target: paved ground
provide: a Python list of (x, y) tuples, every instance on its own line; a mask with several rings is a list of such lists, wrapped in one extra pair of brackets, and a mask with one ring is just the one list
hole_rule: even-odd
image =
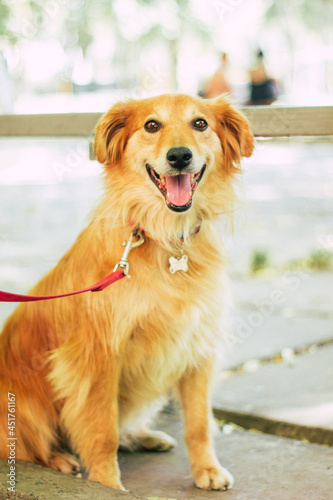
[(333, 273), (312, 273), (302, 271), (302, 279), (298, 276), (292, 287), (286, 285), (285, 276), (277, 276), (260, 280), (248, 277), (237, 277), (232, 282), (235, 301), (235, 311), (233, 327), (226, 343), (227, 352), (215, 393), (214, 405), (217, 415), (221, 418), (235, 422), (247, 428), (253, 427), (268, 432), (291, 437), (307, 439), (312, 442), (323, 443), (333, 446), (333, 320), (332, 294), (333, 288)]
[(257, 360), (271, 358), (280, 354), (284, 349), (289, 348), (297, 353), (309, 347), (328, 343), (333, 340), (333, 272), (311, 272), (304, 270), (295, 270), (271, 277), (261, 278), (237, 275), (233, 277), (231, 284), (234, 303), (231, 334), (226, 337), (226, 353), (224, 365), (225, 369), (239, 366), (249, 360)]
[(0, 500), (8, 498), (17, 498), (25, 500), (89, 500), (93, 499), (100, 500), (139, 500), (143, 497), (134, 494), (113, 489), (91, 481), (70, 475), (66, 475), (54, 470), (43, 467), (35, 464), (22, 462), (17, 462), (16, 467), (16, 478), (15, 493), (9, 493), (5, 486), (8, 479), (8, 466), (5, 461), (0, 461)]
[[(218, 394), (215, 400), (215, 407), (220, 409), (263, 417), (267, 419), (288, 422), (301, 426), (311, 426), (314, 430), (311, 439), (317, 442), (322, 442), (333, 445), (333, 345), (295, 357), (292, 362), (270, 363), (257, 369), (253, 372), (245, 372), (237, 374), (220, 383)], [(315, 428), (321, 429), (320, 435), (316, 436)], [(325, 441), (321, 436), (326, 429)]]
[(182, 443), (182, 426), (176, 417), (168, 417), (159, 427), (176, 437), (181, 445), (168, 454), (134, 454), (120, 457), (124, 483), (141, 495), (172, 498), (179, 500), (205, 499), (266, 500), (295, 499), (320, 500), (329, 499), (333, 488), (333, 449), (315, 445), (306, 445), (297, 441), (273, 438), (267, 435), (235, 430), (229, 435), (218, 435), (215, 441), (218, 456), (223, 465), (235, 476), (235, 487), (227, 492), (204, 492), (194, 487), (190, 472), (185, 449)]
[[(313, 442), (332, 444), (333, 426), (333, 275), (331, 271), (311, 272), (303, 268), (290, 270), (290, 261), (308, 256), (316, 248), (331, 253), (333, 246), (333, 153), (333, 144), (277, 144), (261, 145), (255, 158), (246, 163), (244, 190), (248, 194), (247, 217), (244, 210), (237, 211), (235, 234), (226, 241), (234, 263), (231, 269), (234, 302), (233, 325), (226, 340), (225, 359), (217, 384), (214, 402), (215, 412), (220, 419), (237, 422), (246, 428), (262, 429), (272, 435), (235, 430), (228, 423), (224, 427), (225, 433), (218, 438), (218, 454), (236, 478), (235, 490), (225, 493), (203, 493), (193, 487), (183, 445), (169, 454), (147, 454), (119, 455), (125, 486), (139, 495), (180, 499), (211, 498), (233, 498), (241, 500), (281, 499), (328, 499), (332, 497), (333, 483), (332, 477), (333, 457), (332, 448), (299, 441), (304, 438)], [(78, 141), (61, 141), (62, 146), (51, 141), (32, 141), (23, 146), (21, 141), (12, 140), (0, 153), (0, 271), (1, 289), (23, 293), (55, 263), (76, 237), (99, 195), (100, 183), (94, 172), (98, 165), (89, 162)], [(21, 465), (20, 469), (22, 498), (99, 498), (118, 498), (98, 485), (29, 465)], [(270, 269), (263, 275), (253, 277), (248, 274), (251, 253), (257, 249), (266, 251), (270, 258)], [(162, 422), (162, 426), (181, 441), (181, 425), (176, 417), (168, 416)], [(0, 304), (0, 325), (16, 305)], [(3, 478), (7, 465), (2, 464), (1, 486), (5, 485)], [(66, 167), (65, 174), (59, 177), (59, 164)], [(292, 441), (273, 434), (294, 437)], [(49, 484), (56, 490), (47, 490)]]
[[(19, 467), (17, 492), (21, 492), (26, 496), (20, 497), (25, 499), (38, 497), (39, 500), (69, 500), (94, 498), (98, 500), (127, 498), (131, 500), (135, 498), (190, 500), (200, 499), (253, 500), (297, 500), (301, 499), (314, 500), (330, 500), (333, 487), (333, 450), (322, 446), (306, 444), (299, 441), (273, 437), (264, 434), (235, 430), (231, 433), (232, 428), (225, 427), (226, 434), (220, 434), (215, 439), (216, 450), (220, 460), (235, 477), (235, 487), (227, 492), (202, 491), (195, 487), (191, 476), (185, 448), (182, 442), (183, 429), (178, 417), (169, 415), (162, 417), (158, 427), (173, 435), (179, 442), (179, 447), (168, 453), (139, 453), (127, 454), (121, 453), (119, 459), (123, 482), (130, 493), (123, 494), (94, 483), (29, 464)], [(6, 471), (6, 464), (0, 465), (0, 475), (2, 482)], [(130, 491), (135, 492), (139, 497), (134, 497)], [(35, 496), (28, 496), (29, 492)]]

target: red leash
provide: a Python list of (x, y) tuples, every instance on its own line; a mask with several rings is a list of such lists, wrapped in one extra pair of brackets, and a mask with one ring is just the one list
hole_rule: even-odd
[[(0, 291), (0, 302), (26, 302), (48, 300), (57, 298), (66, 297), (87, 292), (89, 291), (94, 292), (100, 291), (102, 290), (111, 284), (123, 278), (128, 275), (129, 265), (127, 258), (132, 248), (139, 246), (144, 242), (144, 238), (140, 232), (135, 231), (131, 233), (128, 242), (124, 242), (125, 248), (122, 258), (116, 265), (112, 273), (92, 286), (76, 291), (58, 295), (40, 296), (24, 295)], [(139, 239), (132, 244), (133, 236)]]
[(127, 275), (124, 272), (119, 270), (112, 273), (97, 283), (89, 287), (76, 291), (58, 295), (40, 296), (23, 295), (0, 291), (0, 302), (26, 302), (47, 300), (52, 299), (70, 296), (83, 293), (89, 291), (94, 292), (102, 290), (111, 284)]

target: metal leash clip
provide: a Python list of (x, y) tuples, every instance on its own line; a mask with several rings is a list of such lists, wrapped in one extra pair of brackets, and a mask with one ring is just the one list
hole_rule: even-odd
[[(123, 242), (123, 246), (125, 246), (125, 249), (122, 256), (120, 260), (116, 265), (112, 272), (114, 272), (118, 270), (118, 268), (122, 268), (125, 275), (130, 279), (130, 275), (128, 274), (129, 270), (129, 265), (128, 258), (130, 251), (134, 248), (141, 246), (144, 242), (145, 241), (143, 236), (141, 232), (136, 230), (132, 232), (130, 236), (128, 241)], [(132, 242), (133, 238), (133, 237), (138, 238), (134, 243)]]

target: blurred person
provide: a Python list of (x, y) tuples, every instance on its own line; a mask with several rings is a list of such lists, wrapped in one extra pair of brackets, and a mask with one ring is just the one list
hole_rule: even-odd
[(219, 67), (213, 75), (208, 81), (205, 86), (203, 90), (200, 94), (202, 97), (211, 98), (218, 96), (224, 93), (228, 93), (231, 94), (232, 90), (230, 85), (227, 80), (226, 74), (228, 65), (228, 59), (227, 55), (224, 51), (221, 55), (221, 63)]
[(277, 99), (278, 95), (278, 91), (276, 82), (268, 73), (264, 63), (264, 55), (263, 50), (259, 49), (256, 55), (256, 60), (253, 66), (249, 71), (250, 81), (250, 99), (248, 103), (250, 105), (268, 105), (272, 103)]

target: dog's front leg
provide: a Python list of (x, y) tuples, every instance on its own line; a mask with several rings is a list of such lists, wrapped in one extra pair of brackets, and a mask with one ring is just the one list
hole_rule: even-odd
[[(119, 489), (124, 489), (121, 483), (117, 455), (119, 441), (118, 436), (118, 402), (119, 368), (117, 360), (111, 359), (105, 369), (95, 368), (86, 378), (84, 373), (78, 380), (77, 393), (67, 398), (62, 411), (62, 419), (70, 436), (72, 443), (82, 462), (89, 472), (88, 479)], [(84, 384), (88, 384), (87, 389)]]
[(208, 490), (225, 490), (231, 488), (233, 484), (233, 479), (230, 473), (220, 465), (214, 451), (210, 429), (210, 421), (212, 417), (210, 405), (210, 382), (212, 374), (211, 361), (206, 361), (204, 364), (183, 376), (179, 383), (179, 388), (185, 419), (185, 438), (189, 453), (189, 458), (195, 483), (197, 487)]

